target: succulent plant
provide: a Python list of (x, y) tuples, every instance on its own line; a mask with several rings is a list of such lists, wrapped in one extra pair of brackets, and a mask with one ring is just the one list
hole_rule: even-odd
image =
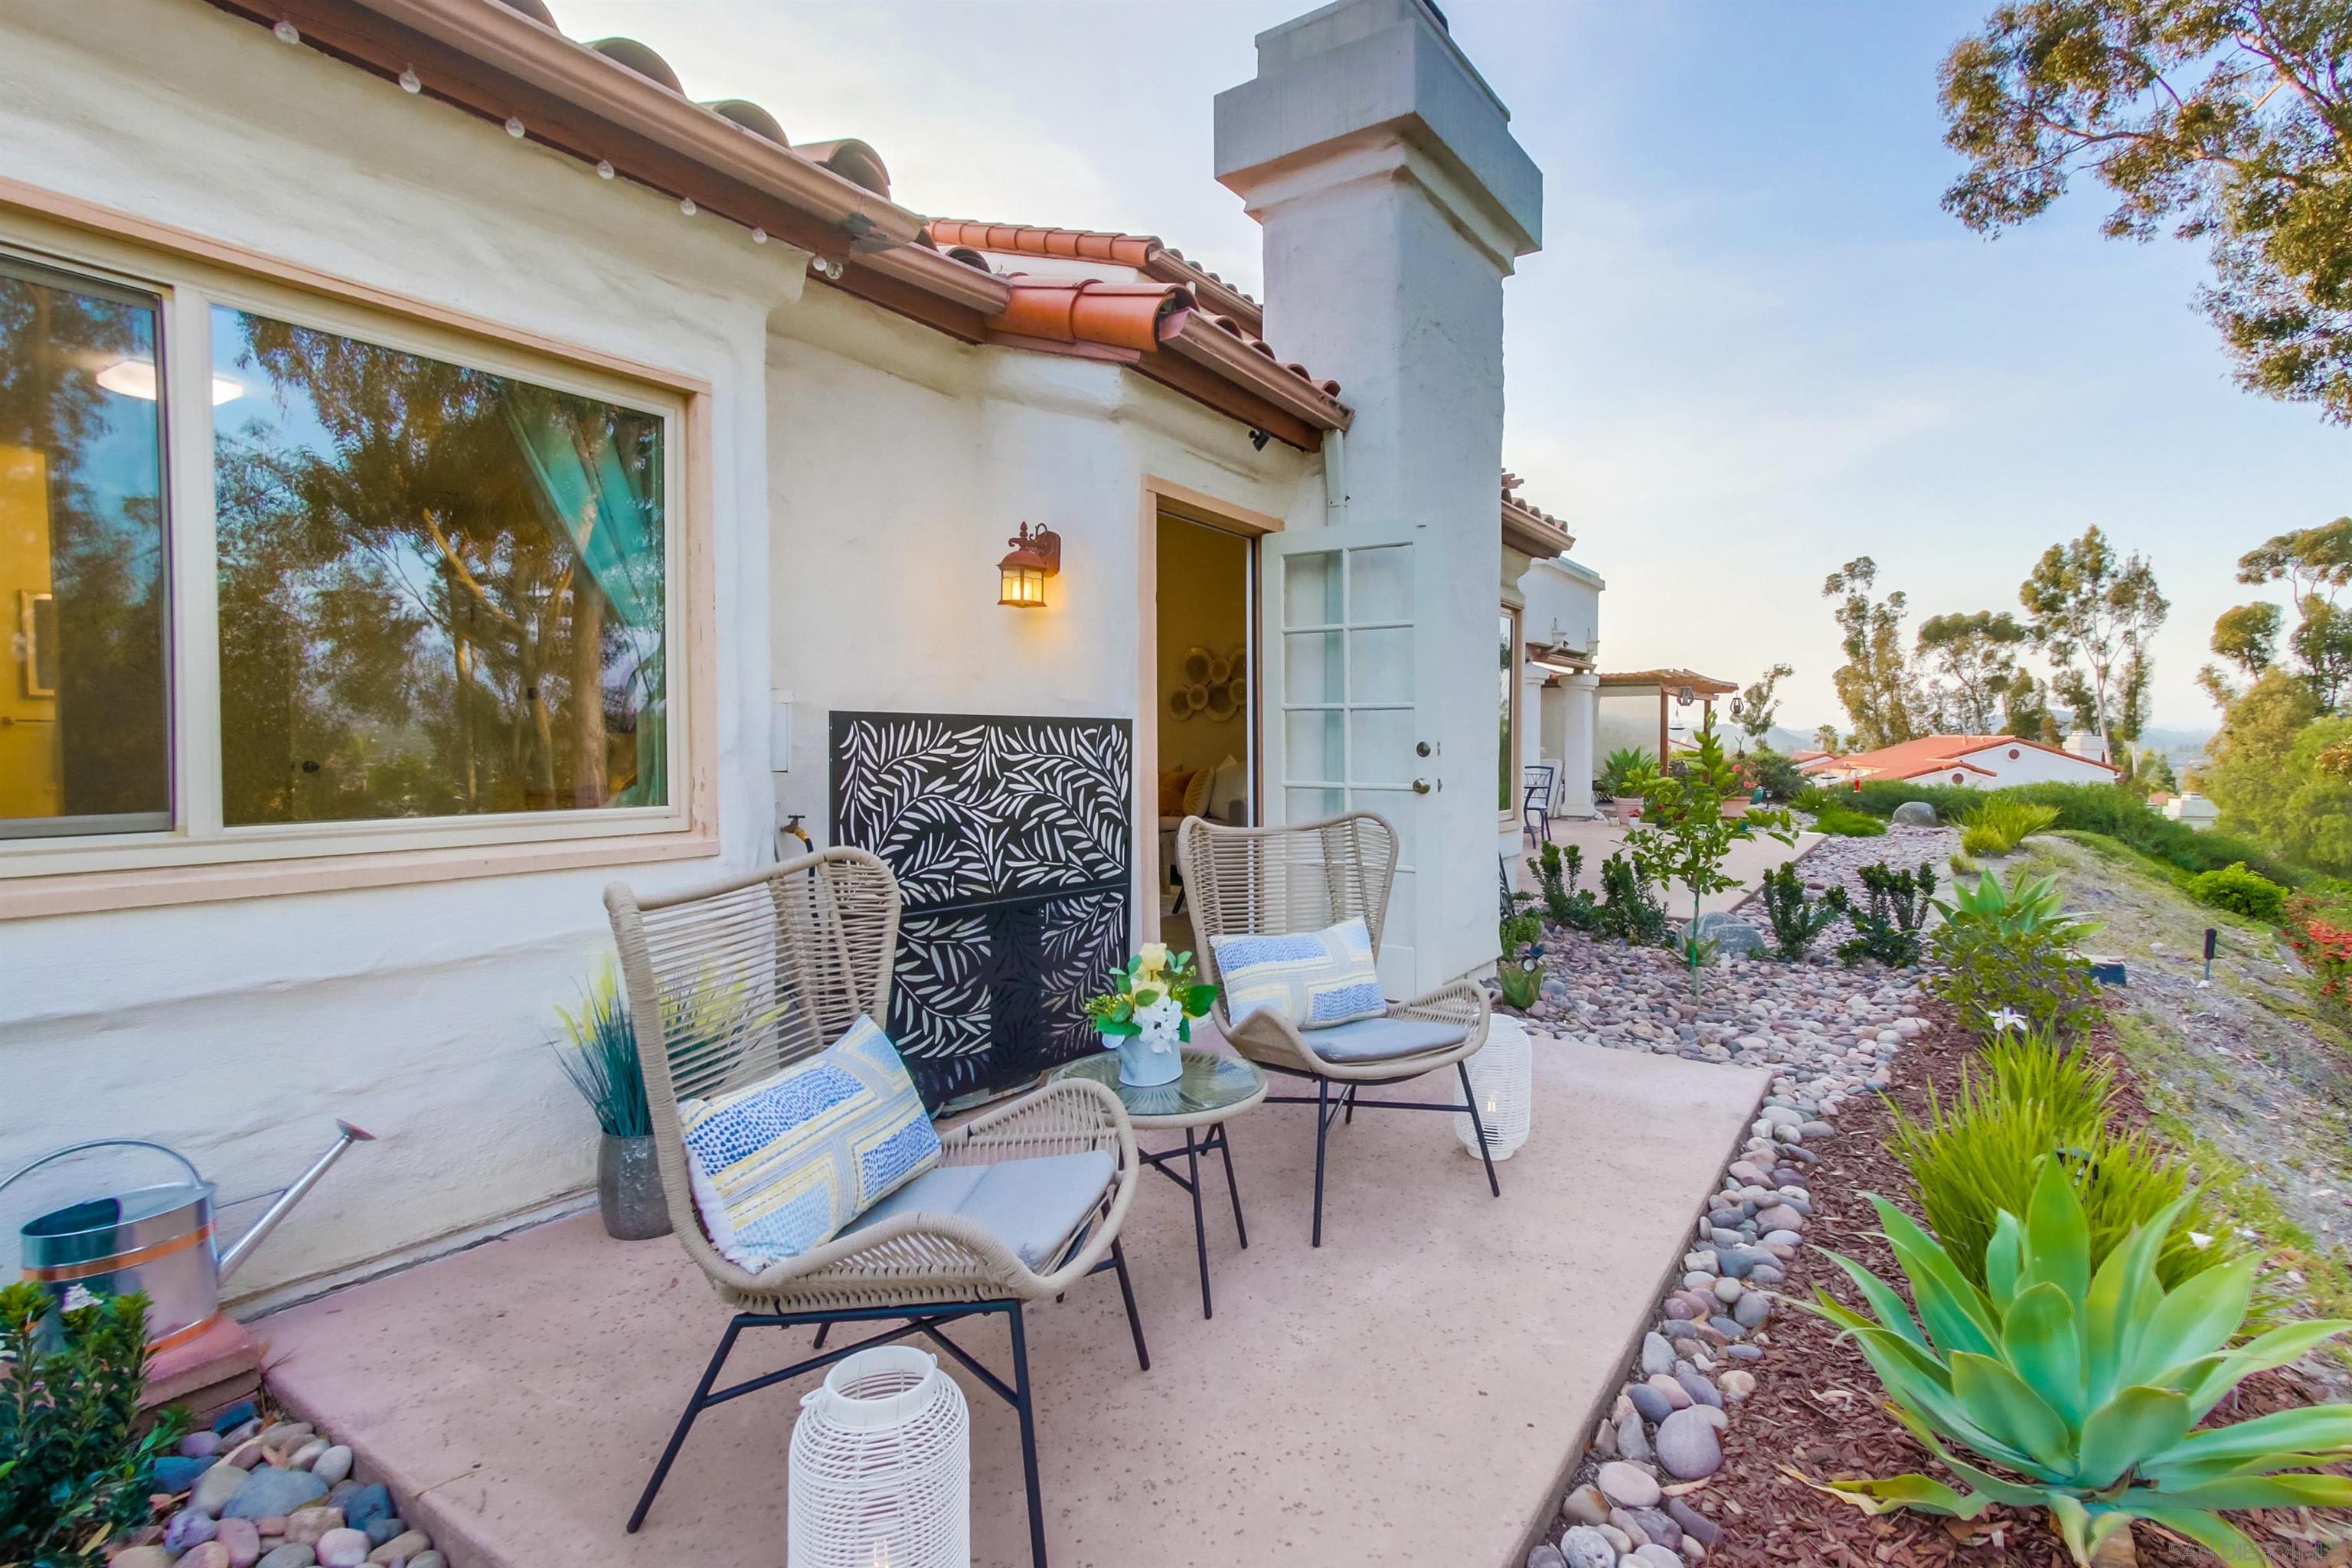
[(2044, 1160), (2023, 1219), (2003, 1211), (1985, 1254), (1985, 1287), (1975, 1286), (1937, 1240), (1888, 1201), (1872, 1199), (1916, 1304), (1916, 1318), (1895, 1289), (1853, 1259), (1829, 1254), (1862, 1290), (1867, 1315), (1818, 1291), (1812, 1308), (1851, 1333), (1883, 1383), (1891, 1413), (1970, 1489), (1964, 1491), (1923, 1474), (1829, 1481), (1824, 1489), (1874, 1514), (1903, 1508), (1969, 1519), (1993, 1503), (2047, 1509), (2078, 1564), (2131, 1563), (2130, 1521), (2145, 1518), (2201, 1543), (2232, 1564), (2264, 1562), (2261, 1549), (2221, 1514), (2236, 1509), (2352, 1504), (2352, 1477), (2308, 1473), (2352, 1456), (2352, 1404), (2294, 1409), (2229, 1426), (2197, 1428), (2243, 1378), (2292, 1361), (2352, 1327), (2352, 1321), (2294, 1321), (2233, 1346), (2247, 1316), (2259, 1260), (2249, 1256), (2205, 1270), (2167, 1292), (2156, 1270), (2162, 1246), (2189, 1199), (2169, 1204), (2092, 1269), (2089, 1229), (2074, 1185), (2057, 1159)]

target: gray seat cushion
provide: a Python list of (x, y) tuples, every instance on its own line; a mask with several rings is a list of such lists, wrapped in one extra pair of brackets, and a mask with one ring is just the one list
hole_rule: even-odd
[(1334, 1063), (1376, 1062), (1447, 1048), (1460, 1044), (1467, 1036), (1465, 1026), (1439, 1022), (1393, 1017), (1376, 1017), (1305, 1031), (1304, 1039), (1316, 1055)]
[(1106, 1192), (1116, 1169), (1111, 1155), (1099, 1150), (992, 1163), (935, 1167), (861, 1213), (841, 1234), (849, 1235), (906, 1214), (956, 1215), (983, 1226), (1034, 1270), (1049, 1263)]

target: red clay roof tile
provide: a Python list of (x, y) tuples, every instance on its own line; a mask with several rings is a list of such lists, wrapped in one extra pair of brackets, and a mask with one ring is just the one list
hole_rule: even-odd
[(1008, 278), (1013, 298), (1004, 311), (989, 322), (993, 330), (1026, 338), (1059, 343), (1096, 343), (1139, 353), (1155, 350), (1166, 333), (1177, 329), (1165, 323), (1194, 305), (1190, 292), (1180, 285), (1040, 278), (1017, 273)]
[(1242, 320), (1252, 335), (1263, 331), (1263, 311), (1257, 301), (1214, 273), (1185, 258), (1181, 251), (1167, 247), (1158, 237), (932, 217), (928, 227), (933, 243), (942, 247), (960, 246), (999, 253), (1111, 262), (1139, 270), (1159, 281), (1185, 284), (1207, 309)]

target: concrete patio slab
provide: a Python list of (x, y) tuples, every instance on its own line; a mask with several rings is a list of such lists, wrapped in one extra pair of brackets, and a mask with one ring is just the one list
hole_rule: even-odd
[[(1049, 1541), (1056, 1568), (1286, 1564), (1357, 1568), (1514, 1568), (1552, 1510), (1568, 1471), (1767, 1082), (1760, 1072), (1539, 1040), (1533, 1137), (1501, 1170), (1499, 1202), (1442, 1116), (1367, 1110), (1334, 1133), (1325, 1247), (1308, 1247), (1313, 1110), (1268, 1105), (1232, 1124), (1252, 1247), (1240, 1251), (1219, 1182), (1207, 1188), (1216, 1319), (1201, 1319), (1188, 1198), (1147, 1171), (1126, 1234), (1154, 1367), (1138, 1372), (1111, 1277), (1029, 1310)], [(288, 1405), (356, 1448), (363, 1470), (389, 1481), (460, 1568), (530, 1568), (589, 1563), (627, 1568), (782, 1568), (788, 1436), (809, 1378), (706, 1413), (639, 1536), (623, 1534), (624, 1519), (729, 1316), (673, 1241), (612, 1242), (592, 1214), (555, 1222), (281, 1312), (253, 1325), (270, 1348), (269, 1383)], [(973, 1429), (974, 1563), (1013, 1568), (1028, 1563), (1015, 1416), (966, 1377)], [(730, 1375), (764, 1372), (805, 1353), (804, 1332), (768, 1329), (746, 1333)], [(1002, 1321), (957, 1334), (983, 1361), (1010, 1365)], [(1433, 1079), (1391, 1095), (1428, 1098)]]

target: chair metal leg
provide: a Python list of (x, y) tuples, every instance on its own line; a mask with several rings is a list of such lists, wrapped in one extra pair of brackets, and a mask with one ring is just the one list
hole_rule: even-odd
[(1111, 1249), (1111, 1258), (1119, 1287), (1139, 1362), (1139, 1371), (1150, 1372), (1150, 1363), (1121, 1242), (1114, 1240)]
[(1493, 1195), (1499, 1198), (1499, 1185), (1491, 1154), (1475, 1103), (1475, 1096), (1467, 1075), (1466, 1061), (1456, 1062), (1465, 1097), (1465, 1107), (1474, 1123), (1474, 1133), (1477, 1140)]
[[(685, 1441), (746, 1321), (746, 1314), (738, 1314), (732, 1319), (675, 1429), (625, 1527), (628, 1532), (636, 1533)], [(1016, 1330), (1015, 1345), (1020, 1344)]]
[(831, 1322), (819, 1324), (813, 1343), (813, 1349), (821, 1350), (824, 1347), (830, 1330)]
[(1352, 1126), (1353, 1113), (1356, 1107), (1358, 1086), (1351, 1085), (1344, 1093), (1345, 1110), (1343, 1125)]
[(1318, 1078), (1318, 1142), (1316, 1165), (1312, 1245), (1318, 1248), (1321, 1243), (1322, 1215), (1325, 1177), (1325, 1167), (1329, 1114), (1329, 1080)]
[(1032, 1394), (1022, 1303), (1015, 1301), (1008, 1309), (1011, 1343), (1014, 1367), (1013, 1384), (1024, 1455), (1024, 1477), (1033, 1555), (1033, 1568), (1048, 1568)]
[(1225, 1167), (1229, 1193), (1241, 1248), (1245, 1249), (1249, 1247), (1242, 1206), (1234, 1179), (1230, 1146), (1229, 1130), (1225, 1124), (1220, 1123), (1214, 1128), (1214, 1133)]

